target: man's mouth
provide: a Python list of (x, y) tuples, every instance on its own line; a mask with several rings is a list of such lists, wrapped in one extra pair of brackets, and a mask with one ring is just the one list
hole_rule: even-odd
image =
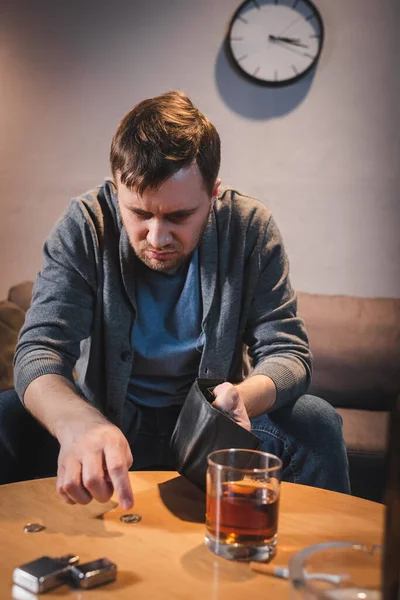
[(146, 253), (150, 258), (160, 260), (167, 260), (177, 253), (175, 250), (171, 251), (167, 251), (161, 252), (150, 250), (146, 250)]

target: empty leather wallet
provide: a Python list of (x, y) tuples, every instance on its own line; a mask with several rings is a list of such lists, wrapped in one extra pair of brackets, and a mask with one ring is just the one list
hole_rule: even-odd
[(262, 441), (256, 436), (239, 425), (223, 412), (211, 405), (215, 398), (212, 392), (213, 388), (225, 381), (221, 379), (196, 379), (188, 393), (171, 437), (170, 446), (175, 456), (177, 471), (205, 492), (206, 486), (207, 457), (212, 451), (230, 448), (240, 448), (258, 450)]

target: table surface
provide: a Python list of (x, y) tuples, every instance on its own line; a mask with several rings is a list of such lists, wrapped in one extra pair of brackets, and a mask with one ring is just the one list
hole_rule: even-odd
[[(104, 505), (93, 501), (88, 506), (66, 505), (57, 497), (54, 478), (22, 482), (0, 486), (0, 599), (12, 598), (12, 571), (17, 566), (44, 555), (57, 556), (69, 553), (79, 554), (82, 563), (106, 556), (118, 565), (117, 581), (92, 590), (73, 590), (64, 585), (42, 596), (49, 600), (63, 597), (78, 600), (107, 599), (160, 600), (198, 598), (205, 600), (277, 599), (289, 597), (289, 582), (253, 571), (249, 564), (228, 561), (215, 556), (204, 545), (204, 524), (205, 502), (204, 495), (175, 472), (130, 472), (130, 476), (135, 496), (135, 506), (130, 512), (141, 514), (142, 520), (135, 524), (123, 524), (119, 519), (125, 512), (112, 500)], [(382, 543), (384, 506), (373, 502), (315, 488), (287, 483), (282, 483), (280, 504), (278, 553), (274, 561), (276, 565), (286, 565), (291, 554), (303, 547), (325, 541), (350, 541), (371, 544)], [(24, 533), (24, 527), (28, 522), (42, 523), (46, 529), (37, 533)]]

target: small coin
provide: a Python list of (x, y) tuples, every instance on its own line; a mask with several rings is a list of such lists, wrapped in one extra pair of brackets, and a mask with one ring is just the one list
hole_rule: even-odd
[(24, 527), (24, 532), (34, 533), (35, 532), (39, 532), (45, 529), (45, 526), (37, 523), (30, 523), (25, 526)]
[(137, 523), (141, 521), (142, 517), (140, 515), (133, 513), (129, 513), (131, 514), (127, 514), (123, 515), (120, 517), (120, 521), (124, 523)]

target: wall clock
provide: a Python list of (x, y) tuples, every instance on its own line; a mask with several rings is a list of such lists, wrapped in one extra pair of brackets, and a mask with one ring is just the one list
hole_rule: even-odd
[(235, 66), (241, 74), (252, 81), (261, 85), (277, 87), (293, 83), (306, 75), (317, 64), (323, 44), (324, 36), (324, 27), (320, 13), (310, 0), (247, 0), (238, 7), (231, 20), (226, 40), (228, 53)]

